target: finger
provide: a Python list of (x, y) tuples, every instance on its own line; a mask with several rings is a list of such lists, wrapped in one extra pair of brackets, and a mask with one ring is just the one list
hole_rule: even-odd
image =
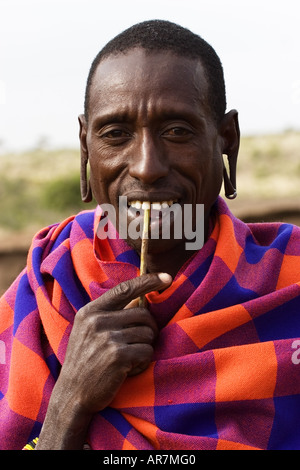
[(117, 342), (130, 345), (135, 344), (147, 344), (151, 345), (154, 341), (156, 336), (152, 328), (148, 326), (131, 326), (133, 327), (126, 328), (122, 330), (111, 332), (112, 339)]
[(128, 374), (128, 376), (133, 376), (138, 374), (142, 372), (147, 369), (150, 364), (152, 360), (153, 353), (153, 349), (151, 345), (145, 344), (131, 344), (129, 349), (131, 358), (131, 363), (132, 365), (131, 370)]
[(158, 333), (158, 328), (156, 324), (155, 320), (149, 311), (143, 308), (138, 307), (136, 308), (124, 309), (112, 312), (102, 311), (100, 315), (97, 315), (96, 319), (96, 323), (98, 330), (113, 331), (121, 330), (129, 328), (135, 326), (146, 326), (152, 329), (156, 337)]
[(152, 291), (163, 289), (167, 287), (172, 281), (172, 277), (166, 273), (161, 273), (157, 274), (146, 274), (121, 283), (106, 292), (100, 297), (92, 302), (98, 308), (102, 310), (114, 310), (123, 308), (130, 302), (135, 299)]

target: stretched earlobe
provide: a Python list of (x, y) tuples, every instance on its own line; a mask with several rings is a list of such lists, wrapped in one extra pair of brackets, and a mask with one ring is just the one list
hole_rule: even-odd
[(225, 194), (226, 198), (231, 199), (235, 199), (237, 195), (236, 184), (236, 171), (238, 154), (239, 150), (240, 140), (240, 132), (238, 118), (238, 114), (236, 110), (232, 110), (225, 115), (221, 125), (220, 131), (223, 138), (223, 154), (226, 154), (228, 159), (229, 177), (224, 162), (223, 173), (224, 186)]
[(87, 203), (91, 202), (93, 197), (91, 188), (90, 183), (87, 177), (87, 164), (88, 160), (86, 159), (81, 158), (80, 182), (81, 198), (83, 202)]
[(237, 196), (237, 191), (235, 185), (234, 186), (231, 180), (227, 173), (227, 171), (224, 164), (223, 172), (223, 176), (224, 184), (225, 195), (227, 199), (235, 199)]
[(86, 121), (84, 115), (80, 115), (78, 118), (80, 127), (79, 135), (80, 141), (81, 164), (80, 171), (80, 182), (81, 198), (83, 202), (87, 203), (91, 202), (93, 197), (91, 188), (89, 180), (87, 175), (88, 153), (86, 142)]

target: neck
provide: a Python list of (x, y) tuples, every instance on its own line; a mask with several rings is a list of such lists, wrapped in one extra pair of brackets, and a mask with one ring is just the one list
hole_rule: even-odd
[(171, 275), (173, 279), (174, 279), (178, 272), (187, 261), (191, 258), (195, 251), (190, 250), (186, 250), (182, 251), (177, 248), (169, 251), (165, 251), (162, 253), (148, 253), (147, 260), (147, 272), (154, 273), (165, 272)]
[[(156, 240), (149, 240), (149, 250), (147, 256), (147, 271), (151, 273), (154, 272), (165, 272), (169, 274), (174, 278), (183, 266), (202, 246), (194, 249), (186, 249), (186, 240), (182, 240), (177, 244), (170, 246), (168, 243), (164, 246), (158, 245), (159, 249), (158, 250), (155, 241)], [(206, 220), (204, 231), (204, 244), (207, 240), (209, 235), (209, 220)]]

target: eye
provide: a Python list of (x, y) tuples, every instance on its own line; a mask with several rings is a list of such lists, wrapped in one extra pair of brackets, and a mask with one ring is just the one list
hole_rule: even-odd
[(124, 144), (131, 138), (131, 134), (127, 129), (123, 129), (119, 127), (110, 127), (112, 126), (104, 128), (98, 133), (99, 138), (101, 139), (104, 144), (111, 146), (116, 146)]
[(130, 137), (130, 134), (127, 132), (123, 130), (119, 129), (113, 129), (108, 131), (103, 134), (102, 135), (103, 138), (112, 139), (117, 139)]
[(176, 136), (180, 136), (185, 135), (189, 132), (185, 129), (180, 127), (176, 127), (167, 131), (167, 134), (169, 135)]
[(191, 130), (185, 127), (181, 126), (175, 126), (167, 129), (162, 133), (162, 136), (173, 140), (180, 141), (188, 139), (192, 134), (193, 134)]

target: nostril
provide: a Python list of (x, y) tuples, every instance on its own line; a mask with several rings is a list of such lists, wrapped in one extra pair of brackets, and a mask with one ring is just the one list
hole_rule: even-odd
[(141, 181), (145, 184), (151, 184), (157, 180), (167, 175), (170, 169), (163, 163), (156, 158), (153, 159), (145, 160), (141, 160), (138, 162), (134, 162), (130, 167), (129, 174), (133, 177)]
[(136, 145), (137, 145), (135, 154), (132, 158), (129, 168), (129, 172), (131, 176), (147, 184), (151, 184), (157, 180), (167, 175), (169, 171), (168, 160), (164, 154), (160, 143), (156, 136), (152, 134), (148, 128), (143, 128), (142, 134), (136, 141)]

